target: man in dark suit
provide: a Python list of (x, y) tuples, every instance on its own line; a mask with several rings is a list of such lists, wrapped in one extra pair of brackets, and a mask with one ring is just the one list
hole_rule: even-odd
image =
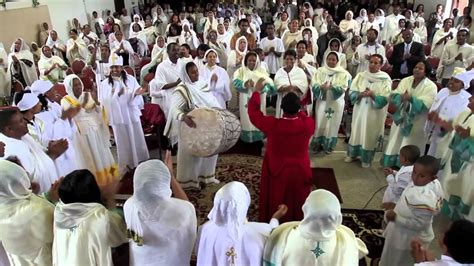
[(389, 62), (393, 65), (392, 78), (397, 79), (401, 79), (409, 76), (413, 74), (413, 70), (416, 64), (420, 61), (424, 61), (425, 59), (424, 48), (422, 44), (417, 42), (413, 42), (413, 33), (411, 29), (405, 29), (402, 33), (403, 43), (400, 43), (394, 46), (393, 54)]

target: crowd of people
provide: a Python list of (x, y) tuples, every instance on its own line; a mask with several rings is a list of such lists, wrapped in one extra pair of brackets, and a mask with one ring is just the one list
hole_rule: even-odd
[[(332, 155), (341, 132), (345, 134), (347, 145), (346, 164), (359, 160), (362, 168), (371, 168), (377, 152), (383, 152), (381, 160), (388, 184), (382, 203), (386, 225), (381, 265), (410, 265), (434, 259), (426, 249), (434, 238), (432, 220), (440, 212), (454, 220), (443, 239), (443, 257), (438, 262), (474, 263), (474, 258), (467, 247), (473, 239), (474, 114), (474, 47), (469, 44), (472, 8), (454, 9), (448, 18), (442, 5), (426, 12), (422, 4), (415, 7), (402, 3), (376, 5), (370, 1), (347, 2), (333, 1), (296, 4), (279, 0), (272, 6), (254, 7), (250, 5), (216, 4), (183, 6), (178, 10), (154, 1), (129, 10), (94, 12), (87, 23), (72, 18), (67, 41), (46, 23), (42, 24), (38, 43), (18, 38), (7, 52), (0, 43), (0, 94), (4, 106), (0, 108), (0, 220), (3, 263), (13, 265), (112, 264), (111, 248), (130, 241), (130, 264), (135, 265), (159, 264), (188, 265), (194, 249), (198, 265), (286, 265), (291, 264), (356, 265), (368, 252), (366, 245), (342, 224), (341, 206), (335, 195), (322, 189), (312, 191), (311, 153)], [(224, 185), (216, 194), (208, 223), (198, 226), (194, 208), (183, 189), (200, 189), (202, 185), (219, 183), (216, 174), (217, 155), (206, 157), (195, 156), (180, 143), (182, 126), (194, 128), (198, 121), (188, 113), (197, 108), (227, 109), (238, 116), (242, 129), (240, 140), (247, 143), (265, 142), (259, 200), (259, 223), (247, 221), (247, 210), (252, 203), (245, 184), (233, 182)], [(164, 134), (173, 148), (178, 143), (176, 178), (170, 152), (163, 162), (150, 159), (140, 118), (147, 101), (160, 107), (166, 119)], [(119, 178), (134, 168), (134, 193), (122, 210), (116, 207), (114, 196)], [(388, 125), (391, 131), (386, 142), (385, 130)], [(116, 144), (117, 158), (110, 150)]]

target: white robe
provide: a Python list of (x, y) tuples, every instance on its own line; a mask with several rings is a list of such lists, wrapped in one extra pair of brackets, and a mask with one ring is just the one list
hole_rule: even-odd
[(59, 119), (54, 123), (53, 132), (53, 139), (66, 139), (68, 143), (68, 148), (65, 152), (55, 159), (55, 163), (58, 174), (63, 177), (75, 170), (79, 169), (77, 164), (76, 153), (75, 141), (75, 136), (77, 132), (77, 128), (75, 122), (68, 120)]
[(85, 42), (81, 39), (79, 37), (75, 40), (71, 39), (68, 40), (66, 45), (67, 49), (66, 54), (68, 61), (69, 59), (70, 65), (76, 59), (80, 59), (86, 61), (88, 57), (89, 51), (87, 50), (87, 46)]
[(5, 249), (10, 263), (5, 265), (52, 265), (53, 221), (53, 217), (54, 205), (49, 202), (45, 199), (31, 193), (26, 198), (7, 203), (0, 204), (0, 242)]
[[(13, 59), (12, 57), (14, 54), (19, 61), (20, 66), (20, 70), (25, 81), (27, 85), (27, 86), (31, 86), (32, 83), (38, 79), (36, 68), (34, 62), (33, 54), (28, 50), (22, 50), (18, 52), (13, 52), (9, 54), (8, 59), (8, 67), (7, 72), (11, 74), (13, 74), (17, 73), (13, 65)], [(22, 59), (30, 61), (33, 64), (30, 66), (26, 65), (22, 60)]]
[[(226, 70), (219, 66), (215, 65), (214, 67), (210, 68), (206, 65), (199, 69), (200, 79), (204, 79), (209, 81), (208, 83), (211, 90), (213, 94), (216, 98), (219, 103), (221, 109), (227, 109), (226, 103), (231, 100), (232, 94), (230, 88), (230, 82), (231, 82)], [(214, 74), (219, 77), (215, 83), (210, 80)]]
[[(40, 78), (45, 80), (49, 80), (54, 83), (60, 81), (62, 81), (66, 75), (65, 76), (65, 71), (60, 68), (60, 67), (65, 66), (67, 66), (67, 65), (61, 58), (57, 56), (53, 56), (49, 58), (45, 57), (42, 53), (41, 59), (38, 62), (38, 67), (40, 74)], [(47, 74), (49, 75), (45, 75), (45, 72), (51, 68), (53, 64), (57, 64), (60, 66), (52, 70)]]
[(362, 43), (356, 48), (356, 52), (358, 55), (358, 59), (355, 58), (355, 55), (352, 59), (352, 63), (356, 65), (358, 65), (356, 73), (360, 73), (366, 71), (368, 71), (369, 64), (369, 60), (368, 60), (364, 57), (367, 55), (378, 54), (382, 56), (383, 58), (383, 63), (387, 62), (385, 55), (386, 54), (384, 46), (381, 45), (377, 43), (374, 45), (367, 45), (367, 43)]
[(452, 43), (454, 43), (453, 39), (449, 40), (446, 42), (442, 42), (441, 44), (437, 44), (440, 39), (446, 36), (450, 33), (452, 33), (453, 38), (455, 38), (457, 33), (457, 31), (455, 28), (451, 28), (448, 32), (445, 32), (444, 29), (440, 29), (436, 31), (433, 37), (433, 39), (431, 47), (431, 56), (434, 57), (441, 58), (444, 50), (445, 45)]
[[(113, 81), (113, 85), (110, 84), (108, 78), (101, 83), (99, 91), (99, 100), (104, 107), (106, 113), (109, 120), (109, 123), (112, 127), (117, 145), (118, 159), (120, 170), (124, 170), (127, 166), (134, 169), (140, 162), (148, 159), (149, 155), (140, 121), (141, 111), (144, 104), (142, 96), (134, 96), (135, 92), (141, 87), (133, 76), (127, 75), (127, 80), (124, 85), (123, 79)], [(125, 92), (119, 96), (118, 93), (123, 86)]]
[[(203, 87), (197, 89), (197, 85), (185, 85), (189, 82), (184, 79), (173, 92), (171, 102), (170, 112), (165, 130), (165, 134), (171, 139), (171, 143), (174, 145), (177, 139), (179, 143), (180, 126), (188, 126), (182, 123), (182, 116), (186, 113), (198, 107), (218, 108), (219, 104), (205, 82), (199, 81)], [(176, 178), (181, 184), (183, 188), (190, 187), (199, 187), (199, 182), (210, 183), (219, 183), (215, 175), (215, 171), (218, 155), (214, 155), (209, 157), (198, 157), (191, 154), (185, 145), (181, 145), (178, 149), (178, 154), (177, 173)], [(180, 74), (183, 80), (183, 74)], [(182, 72), (186, 72), (183, 68)]]
[(413, 165), (408, 166), (402, 166), (399, 171), (394, 171), (396, 172), (385, 177), (388, 184), (388, 186), (385, 191), (383, 197), (382, 203), (387, 203), (391, 202), (396, 204), (400, 198), (400, 197), (404, 190), (409, 184), (412, 180)]
[[(316, 102), (315, 116), (316, 126), (312, 142), (313, 145), (319, 146), (326, 151), (331, 151), (336, 147), (338, 133), (344, 112), (345, 98), (345, 93), (350, 84), (351, 78), (350, 74), (341, 67), (331, 68), (325, 66), (318, 69), (313, 77), (313, 83), (312, 88)], [(320, 87), (327, 82), (331, 84), (329, 90), (324, 90)]]
[(229, 252), (231, 247), (234, 248), (235, 256), (234, 261), (236, 266), (258, 266), (262, 265), (263, 250), (267, 239), (271, 233), (272, 229), (278, 226), (278, 220), (272, 219), (271, 223), (246, 222), (240, 229), (242, 234), (241, 238), (235, 241), (227, 235), (227, 228), (217, 225), (210, 221), (200, 226), (196, 244), (197, 250), (197, 265), (208, 266), (228, 265), (231, 258), (225, 253)]
[(393, 14), (386, 17), (384, 23), (381, 35), (381, 40), (385, 41), (389, 44), (389, 38), (395, 34), (398, 33), (399, 29), (398, 23), (400, 19), (404, 19), (404, 16), (400, 14), (396, 16)]
[(181, 68), (183, 64), (179, 58), (176, 64), (172, 63), (170, 59), (166, 59), (158, 65), (157, 69), (156, 67), (155, 77), (150, 83), (150, 95), (152, 98), (152, 103), (160, 105), (160, 106), (164, 113), (166, 118), (168, 118), (168, 113), (170, 112), (171, 98), (174, 88), (163, 90), (163, 87), (167, 84), (176, 82), (180, 78), (180, 74)]
[[(349, 98), (354, 105), (352, 122), (351, 127), (351, 134), (348, 145), (348, 156), (354, 158), (360, 155), (361, 162), (370, 164), (374, 158), (375, 153), (379, 147), (383, 144), (384, 124), (387, 114), (387, 105), (392, 83), (390, 77), (385, 72), (371, 73), (367, 71), (358, 74), (352, 82), (349, 94)], [(358, 100), (359, 95), (367, 89), (368, 88), (375, 93), (375, 100), (367, 97), (362, 98)]]
[(158, 160), (150, 160), (139, 165), (135, 171), (133, 185), (133, 196), (124, 203), (124, 213), (130, 245), (130, 265), (172, 265), (183, 266), (189, 264), (196, 237), (197, 219), (195, 209), (190, 202), (171, 197), (172, 192), (170, 187), (171, 175), (166, 165)]
[(275, 52), (282, 53), (280, 57), (276, 57), (273, 53), (267, 55), (264, 60), (267, 64), (269, 69), (269, 74), (276, 74), (277, 70), (281, 68), (282, 64), (283, 52), (284, 54), (285, 50), (281, 39), (276, 37), (272, 40), (269, 40), (267, 36), (261, 40), (260, 44), (260, 48), (261, 48), (265, 51), (263, 52), (268, 52), (271, 47), (274, 47), (275, 51)]
[[(429, 110), (436, 96), (437, 88), (435, 84), (426, 77), (418, 84), (416, 88), (412, 88), (414, 77), (410, 76), (401, 80), (396, 90), (392, 92), (391, 102), (396, 104), (395, 100), (400, 98), (403, 93), (407, 92), (411, 97), (410, 101), (404, 102), (400, 100), (400, 106), (397, 106), (397, 111), (394, 115), (394, 122), (391, 127), (389, 138), (382, 161), (383, 165), (390, 167), (398, 164), (398, 157), (400, 149), (407, 145), (415, 145), (420, 149), (420, 153), (424, 154), (428, 137), (424, 132), (424, 128)], [(399, 116), (400, 122), (396, 122)]]
[(0, 57), (3, 61), (0, 65), (0, 97), (10, 96), (11, 92), (11, 79), (10, 72), (7, 71), (8, 67), (8, 56), (2, 44), (0, 42)]
[(281, 107), (281, 103), (283, 98), (286, 93), (279, 92), (281, 87), (290, 85), (298, 87), (298, 91), (294, 91), (302, 100), (308, 91), (308, 80), (306, 75), (304, 71), (300, 68), (295, 65), (290, 71), (291, 72), (286, 72), (285, 68), (280, 68), (277, 72), (274, 78), (275, 87), (278, 92), (277, 96), (276, 111), (276, 117), (279, 118), (283, 115)]
[(46, 153), (44, 148), (28, 134), (24, 135), (20, 140), (10, 138), (0, 133), (0, 141), (5, 143), (5, 154), (3, 158), (6, 158), (10, 156), (16, 156), (20, 161), (23, 167), (29, 174), (32, 182), (38, 183), (40, 187), (39, 193), (48, 192), (52, 184), (60, 177), (57, 172), (54, 162)]
[(96, 203), (77, 203), (65, 204), (61, 202), (56, 205), (54, 213), (54, 231), (53, 254), (53, 265), (112, 265), (112, 247), (116, 247), (126, 242), (126, 228), (123, 220), (118, 213), (106, 209), (103, 205)]
[(434, 234), (432, 226), (433, 218), (439, 211), (440, 204), (445, 195), (439, 181), (436, 179), (424, 186), (416, 186), (412, 183), (406, 187), (402, 194), (393, 211), (397, 214), (395, 221), (388, 223), (384, 232), (385, 242), (381, 258), (380, 265), (392, 266), (407, 265), (413, 265), (414, 261), (411, 255), (410, 243), (414, 237), (420, 240), (424, 248), (428, 248), (429, 245), (434, 238)]
[[(462, 90), (455, 94), (451, 93), (448, 88), (443, 88), (437, 95), (429, 112), (435, 111), (439, 114), (440, 118), (446, 121), (452, 121), (463, 111), (467, 108), (469, 101), (470, 94), (464, 90)], [(425, 126), (425, 132), (430, 138), (430, 147), (427, 154), (442, 160), (441, 165), (445, 164), (446, 155), (449, 150), (449, 146), (451, 138), (449, 133), (443, 135), (442, 131), (440, 127), (427, 120)]]

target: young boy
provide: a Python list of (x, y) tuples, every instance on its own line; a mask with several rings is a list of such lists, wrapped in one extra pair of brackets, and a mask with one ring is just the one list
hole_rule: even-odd
[(399, 171), (396, 171), (391, 168), (385, 168), (384, 171), (388, 185), (388, 186), (384, 193), (382, 207), (386, 210), (392, 210), (395, 206), (399, 199), (402, 193), (411, 181), (414, 163), (418, 159), (420, 155), (420, 151), (418, 147), (414, 145), (408, 145), (401, 148), (399, 157), (400, 159), (400, 163), (402, 166)]
[(385, 214), (385, 218), (388, 223), (384, 233), (385, 239), (385, 243), (381, 258), (380, 265), (388, 266), (413, 265), (414, 262), (410, 255), (410, 242), (417, 237), (426, 249), (434, 237), (432, 226), (433, 216), (439, 212), (440, 207), (444, 194), (440, 183), (437, 179), (436, 174), (439, 169), (439, 161), (432, 156), (426, 155), (417, 159), (413, 167), (412, 182), (405, 189), (401, 195), (400, 199), (393, 210), (388, 210)]
[(419, 241), (415, 238), (411, 243), (411, 254), (417, 264), (414, 265), (425, 266), (433, 266), (437, 265), (441, 266), (446, 265), (474, 265), (474, 254), (472, 251), (472, 241), (474, 238), (474, 223), (468, 220), (461, 219), (453, 222), (445, 233), (440, 242), (441, 249), (443, 253), (440, 260), (436, 260), (432, 253), (423, 247)]

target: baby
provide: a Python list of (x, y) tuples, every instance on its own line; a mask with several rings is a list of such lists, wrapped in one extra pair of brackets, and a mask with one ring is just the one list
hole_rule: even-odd
[(402, 193), (410, 182), (412, 178), (413, 166), (415, 162), (420, 156), (420, 151), (418, 147), (414, 145), (408, 145), (401, 148), (399, 157), (400, 159), (400, 163), (402, 166), (399, 171), (395, 171), (390, 168), (385, 168), (384, 171), (388, 185), (383, 197), (382, 207), (386, 210), (390, 210), (394, 208), (400, 197)]
[(399, 200), (393, 210), (388, 210), (385, 214), (385, 218), (388, 224), (384, 232), (385, 239), (385, 243), (382, 254), (380, 265), (388, 266), (393, 265), (413, 265), (414, 262), (410, 255), (410, 242), (415, 238), (419, 239), (421, 244), (426, 248), (434, 238), (432, 226), (433, 218), (439, 211), (444, 195), (441, 185), (436, 176), (439, 169), (439, 161), (433, 157), (428, 155), (423, 156), (416, 160), (413, 168), (412, 181), (405, 189), (401, 195)]

